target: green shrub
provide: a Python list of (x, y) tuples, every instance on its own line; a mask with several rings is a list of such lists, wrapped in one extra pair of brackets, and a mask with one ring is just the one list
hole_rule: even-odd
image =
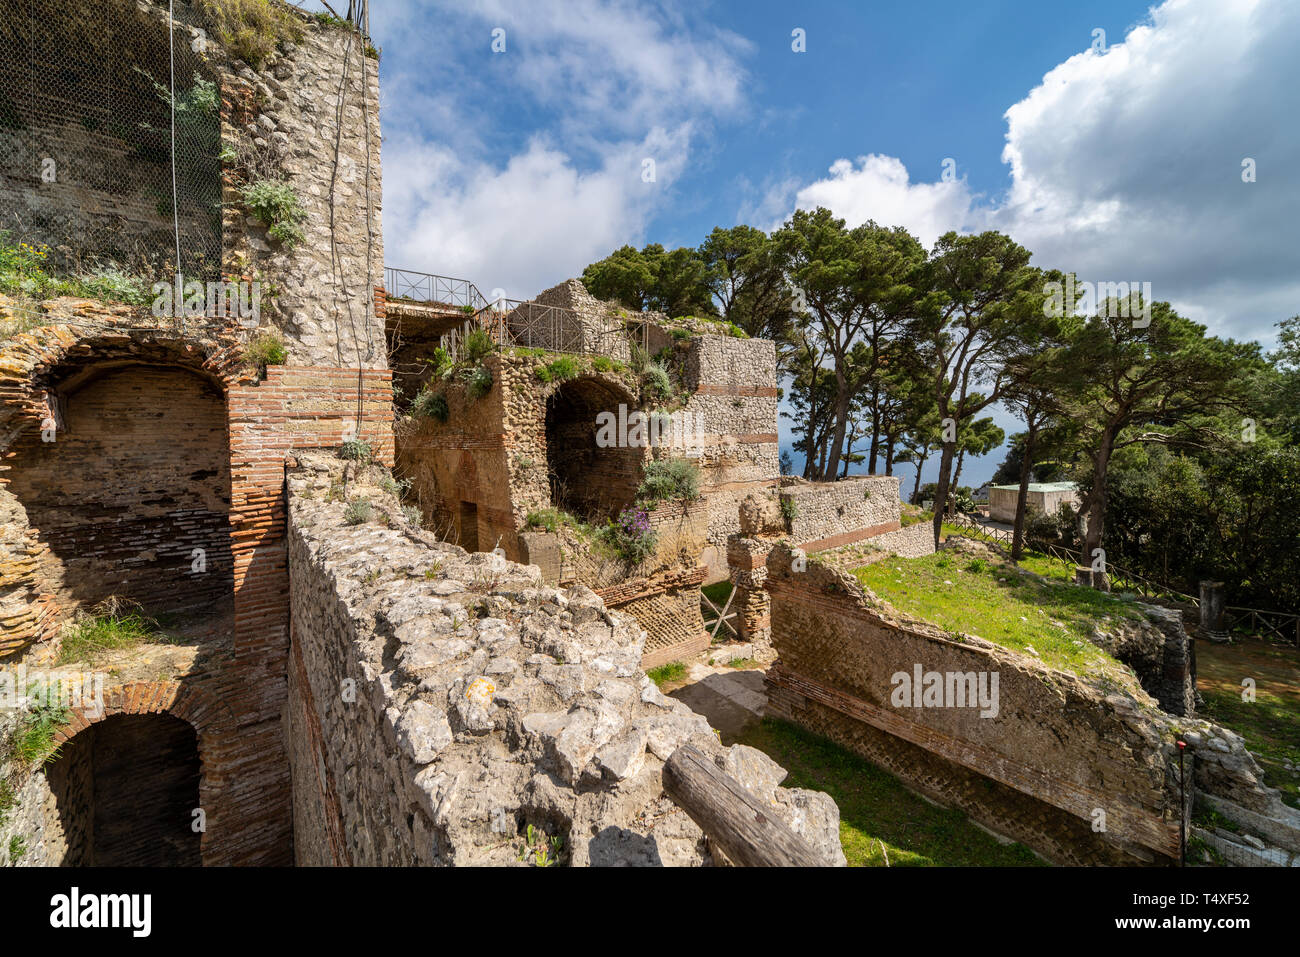
[(550, 507), (528, 513), (526, 523), (529, 527), (542, 529), (553, 534), (563, 525), (570, 521), (570, 515), (557, 508)]
[(87, 276), (81, 277), (80, 284), (88, 296), (106, 301), (117, 301), (134, 305), (144, 305), (151, 301), (150, 292), (139, 278), (126, 274), (118, 269), (100, 269)]
[(608, 357), (602, 356), (596, 356), (591, 361), (592, 368), (599, 372), (606, 373), (613, 371), (614, 366), (614, 361)]
[(372, 450), (369, 444), (359, 439), (350, 439), (343, 442), (340, 448), (340, 456), (345, 459), (357, 462), (363, 465), (368, 464), (372, 458)]
[(645, 673), (656, 685), (660, 687), (669, 682), (681, 680), (686, 677), (687, 671), (684, 662), (671, 662), (649, 670)]
[(650, 524), (648, 510), (635, 507), (622, 510), (618, 518), (602, 529), (600, 535), (601, 539), (625, 560), (634, 565), (642, 563), (654, 553), (657, 543), (657, 535)]
[(473, 364), (478, 363), (495, 350), (496, 344), (486, 330), (481, 328), (476, 328), (466, 336), (463, 347), (463, 358), (469, 363)]
[(649, 358), (646, 352), (638, 345), (633, 343), (630, 348), (630, 363), (633, 370), (638, 373), (643, 372), (649, 362)]
[(470, 398), (476, 400), (486, 395), (490, 390), (494, 381), (491, 371), (484, 367), (480, 366), (467, 375), (467, 392)]
[(373, 514), (373, 506), (366, 498), (358, 498), (348, 503), (345, 509), (344, 516), (345, 524), (352, 526), (363, 524), (369, 521)]
[(286, 346), (280, 333), (274, 329), (268, 329), (258, 334), (249, 341), (245, 348), (245, 355), (260, 367), (284, 364), (288, 355)]
[(454, 362), (449, 352), (439, 345), (434, 350), (432, 357), (424, 360), (431, 368), (434, 378), (446, 379), (453, 366)]
[(95, 606), (89, 614), (79, 615), (62, 627), (58, 664), (75, 662), (94, 664), (108, 653), (133, 648), (157, 634), (157, 623), (145, 615), (138, 604), (112, 597)]
[(197, 6), (209, 25), (214, 36), (230, 53), (257, 69), (261, 68), (283, 42), (300, 40), (302, 33), (300, 25), (288, 9), (273, 0), (197, 0)]
[(410, 505), (401, 507), (403, 516), (408, 523), (417, 527), (422, 525), (423, 517), (420, 509), (415, 506)]
[(686, 328), (676, 327), (671, 330), (671, 335), (674, 340), (685, 340), (690, 339), (692, 335), (691, 330)]
[(655, 396), (661, 399), (666, 399), (670, 397), (673, 391), (669, 374), (666, 368), (659, 362), (647, 362), (643, 371), (644, 380), (647, 387)]
[(242, 200), (253, 215), (267, 227), (267, 235), (290, 249), (306, 238), (300, 224), (306, 219), (306, 214), (293, 188), (284, 181), (262, 179), (251, 183), (241, 189)]
[(546, 365), (538, 367), (535, 371), (536, 376), (542, 383), (563, 382), (576, 378), (581, 372), (578, 360), (571, 356), (561, 356)]
[(798, 516), (798, 506), (794, 499), (786, 497), (782, 497), (780, 501), (780, 506), (782, 513), (787, 525), (791, 524)]
[(637, 499), (648, 502), (681, 499), (694, 500), (699, 497), (700, 472), (693, 463), (683, 458), (653, 460), (645, 466), (643, 479), (637, 491)]
[(445, 394), (441, 392), (434, 393), (423, 389), (412, 402), (411, 411), (412, 418), (421, 418), (432, 417), (443, 424), (449, 419), (449, 407)]

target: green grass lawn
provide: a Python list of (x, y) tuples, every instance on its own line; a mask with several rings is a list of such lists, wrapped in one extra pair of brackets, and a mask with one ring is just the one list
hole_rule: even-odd
[(765, 752), (790, 772), (782, 785), (825, 791), (836, 801), (840, 811), (840, 838), (850, 866), (885, 866), (887, 854), (889, 866), (1021, 866), (1045, 863), (1021, 843), (1004, 845), (973, 825), (963, 811), (935, 807), (904, 787), (896, 777), (844, 748), (783, 721), (767, 718), (747, 731), (738, 741)]
[[(1000, 645), (1022, 651), (1032, 647), (1046, 664), (1079, 674), (1120, 669), (1119, 663), (1089, 641), (1094, 624), (1105, 628), (1107, 620), (1116, 617), (1143, 618), (1141, 611), (1130, 601), (1066, 582), (1058, 573), (1046, 582), (1007, 563), (963, 556), (946, 551), (915, 559), (892, 558), (854, 570), (854, 575), (868, 588), (900, 610), (949, 631), (973, 634)], [(1045, 572), (1051, 562), (1039, 558)]]

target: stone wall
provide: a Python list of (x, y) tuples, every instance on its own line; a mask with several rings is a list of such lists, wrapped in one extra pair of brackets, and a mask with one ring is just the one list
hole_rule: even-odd
[[(1051, 669), (1037, 661), (970, 635), (949, 634), (900, 614), (860, 587), (851, 576), (808, 562), (805, 572), (793, 571), (789, 547), (778, 546), (767, 559), (773, 644), (780, 657), (769, 674), (769, 712), (796, 722), (857, 751), (936, 799), (962, 808), (978, 821), (1026, 843), (1054, 861), (1066, 863), (1170, 863), (1178, 855), (1177, 727), (1131, 676), (1111, 676), (1105, 684)], [(918, 667), (925, 673), (999, 675), (997, 715), (981, 718), (981, 709), (948, 701), (946, 706), (916, 707), (896, 705), (894, 675), (913, 675)], [(1104, 814), (1105, 832), (1092, 828)]]
[(781, 500), (793, 503), (795, 514), (789, 522), (789, 533), (792, 540), (809, 552), (830, 548), (900, 529), (901, 504), (898, 492), (899, 478), (890, 476), (863, 476), (845, 478), (834, 482), (816, 483), (797, 478), (784, 478), (781, 483)]
[[(833, 863), (842, 863), (836, 810), (826, 795), (777, 787), (785, 772), (759, 752), (739, 746), (724, 750), (704, 719), (659, 692), (638, 667), (645, 636), (629, 617), (610, 611), (585, 587), (558, 589), (544, 585), (536, 569), (512, 564), (490, 553), (469, 554), (411, 526), (345, 525), (343, 502), (326, 500), (339, 472), (338, 460), (308, 456), (289, 480), (293, 647), (288, 722), (294, 785), (295, 855), (299, 864), (540, 864), (537, 847), (526, 844), (530, 824), (562, 865), (689, 865), (713, 862), (697, 826), (662, 793), (662, 762), (683, 742), (701, 747)], [(389, 512), (397, 506), (373, 488), (356, 487)]]

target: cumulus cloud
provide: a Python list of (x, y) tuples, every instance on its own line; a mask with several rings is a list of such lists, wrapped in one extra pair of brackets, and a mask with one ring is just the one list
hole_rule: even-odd
[[(384, 148), (386, 258), (391, 264), (472, 279), (486, 292), (501, 287), (511, 298), (528, 298), (624, 243), (641, 241), (651, 218), (670, 203), (673, 184), (689, 160), (694, 138), (718, 117), (743, 113), (747, 41), (668, 7), (626, 0), (566, 2), (543, 0), (523, 4), (486, 0), (473, 6), (410, 0), (392, 5), (376, 28), (381, 37), (406, 37), (416, 23), (428, 38), (413, 54), (409, 42), (393, 42), (383, 78), (386, 136)], [(495, 30), (504, 31), (505, 53), (493, 54), (490, 48)], [(653, 161), (653, 179), (647, 176), (646, 160)]]
[[(1006, 110), (1007, 140), (1002, 158), (1010, 167), (1011, 187), (1001, 202), (982, 202), (961, 182), (912, 183), (900, 161), (879, 155), (835, 162), (828, 176), (798, 190), (796, 206), (826, 205), (853, 223), (869, 220), (906, 226), (928, 243), (945, 230), (1002, 229), (1034, 252), (1037, 264), (1075, 270), (1083, 279), (1152, 282), (1153, 294), (1220, 334), (1270, 340), (1275, 322), (1300, 311), (1300, 274), (1295, 267), (1295, 222), (1300, 209), (1300, 129), (1293, 117), (1300, 72), (1295, 40), (1300, 34), (1300, 4), (1285, 0), (1169, 0), (1103, 54), (1090, 49), (1053, 68), (1026, 97)], [(1248, 158), (1256, 164), (1257, 182), (1242, 182), (1242, 162)]]
[(799, 189), (795, 199), (795, 207), (809, 209), (824, 205), (854, 225), (871, 220), (886, 226), (904, 226), (928, 247), (944, 232), (964, 228), (971, 214), (972, 196), (964, 178), (930, 183), (911, 183), (905, 165), (895, 157), (873, 154), (858, 158), (856, 163), (843, 159), (837, 160), (829, 169), (830, 176)]

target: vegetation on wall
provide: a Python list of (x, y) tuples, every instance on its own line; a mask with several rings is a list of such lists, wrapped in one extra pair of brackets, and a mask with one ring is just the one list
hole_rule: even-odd
[(651, 502), (674, 500), (694, 500), (699, 498), (700, 473), (695, 464), (683, 458), (653, 460), (645, 465), (643, 477), (636, 494), (638, 501)]
[[(9, 232), (0, 230), (0, 293), (37, 302), (66, 295), (134, 305), (145, 305), (151, 301), (150, 291), (142, 279), (114, 268), (101, 268), (74, 277), (60, 277), (49, 274), (46, 266), (49, 250), (46, 245), (13, 241)], [(31, 323), (19, 322), (2, 331), (5, 337), (38, 325), (41, 317), (33, 315)]]
[(273, 0), (196, 0), (196, 6), (208, 24), (217, 41), (233, 55), (243, 60), (256, 69), (260, 69), (284, 42), (296, 42), (302, 38), (302, 27), (297, 18), (283, 5)]
[(270, 238), (279, 242), (287, 249), (291, 249), (306, 238), (301, 223), (308, 218), (293, 187), (281, 180), (260, 179), (241, 187), (241, 198), (249, 210), (267, 229), (267, 233)]

